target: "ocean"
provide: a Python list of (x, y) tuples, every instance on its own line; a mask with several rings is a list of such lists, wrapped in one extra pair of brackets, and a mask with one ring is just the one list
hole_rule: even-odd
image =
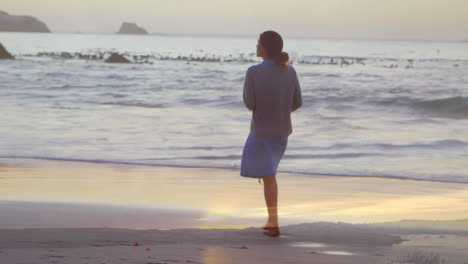
[[(247, 68), (262, 61), (255, 56), (257, 37), (157, 35), (77, 34), (0, 33), (0, 41), (17, 59), (0, 61), (0, 159), (48, 159), (136, 164), (145, 165), (239, 169), (243, 146), (249, 133), (251, 114), (242, 103), (242, 87)], [(321, 175), (353, 177), (379, 177), (462, 183), (468, 183), (468, 42), (391, 40), (345, 40), (284, 37), (285, 47), (298, 74), (303, 96), (303, 107), (292, 114), (293, 133), (289, 138), (288, 147), (279, 167), (279, 172), (301, 173), (306, 176)], [(108, 64), (103, 61), (113, 52), (119, 52), (136, 63), (130, 64)]]

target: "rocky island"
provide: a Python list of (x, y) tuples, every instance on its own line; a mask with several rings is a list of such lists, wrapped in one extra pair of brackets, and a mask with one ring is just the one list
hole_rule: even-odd
[(138, 26), (136, 23), (124, 22), (121, 26), (118, 32), (116, 33), (121, 34), (140, 34), (145, 35), (149, 33), (143, 28)]

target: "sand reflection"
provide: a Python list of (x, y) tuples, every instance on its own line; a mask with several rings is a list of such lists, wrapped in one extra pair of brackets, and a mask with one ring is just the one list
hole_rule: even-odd
[[(33, 166), (4, 166), (0, 180), (0, 200), (40, 201), (107, 204), (181, 210), (196, 210), (204, 213), (190, 221), (190, 227), (216, 226), (226, 228), (234, 228), (263, 225), (266, 215), (262, 185), (253, 180), (240, 177), (238, 170), (228, 170), (193, 168), (176, 168), (64, 162), (41, 161)], [(277, 177), (281, 192), (279, 211), (283, 225), (300, 222), (325, 221), (356, 223), (395, 221), (403, 219), (446, 220), (468, 218), (466, 207), (468, 200), (468, 193), (466, 186), (458, 184), (386, 179), (307, 176), (282, 174)]]
[(204, 250), (202, 259), (204, 264), (229, 264), (231, 263), (224, 249), (220, 248), (213, 247), (211, 248), (207, 248)]
[(313, 248), (321, 248), (326, 246), (325, 244), (312, 242), (297, 242), (290, 245), (294, 246), (292, 247), (296, 247)]

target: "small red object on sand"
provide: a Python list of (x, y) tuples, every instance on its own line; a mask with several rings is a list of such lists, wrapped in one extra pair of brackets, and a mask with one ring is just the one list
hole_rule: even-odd
[(137, 242), (134, 242), (133, 244), (134, 246), (138, 246), (141, 245)]
[(146, 251), (150, 251), (151, 250), (148, 246), (146, 249)]

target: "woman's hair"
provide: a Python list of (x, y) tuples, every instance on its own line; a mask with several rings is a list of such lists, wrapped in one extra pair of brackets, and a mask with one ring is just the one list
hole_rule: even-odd
[(287, 53), (282, 51), (283, 47), (283, 41), (281, 36), (277, 32), (273, 31), (264, 31), (260, 36), (260, 41), (262, 45), (266, 51), (268, 56), (273, 59), (276, 65), (283, 68), (287, 66), (289, 62), (289, 57)]

